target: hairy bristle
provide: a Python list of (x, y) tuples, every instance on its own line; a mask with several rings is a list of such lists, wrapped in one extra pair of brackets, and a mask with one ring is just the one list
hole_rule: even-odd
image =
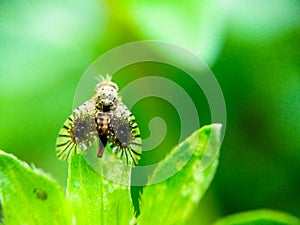
[(99, 74), (98, 77), (98, 81), (99, 83), (110, 82), (112, 78), (112, 76), (108, 74), (106, 74), (106, 76)]

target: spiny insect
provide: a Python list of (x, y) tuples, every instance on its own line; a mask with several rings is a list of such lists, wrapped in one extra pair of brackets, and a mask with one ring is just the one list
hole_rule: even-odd
[(59, 159), (66, 160), (72, 156), (81, 153), (89, 147), (91, 147), (96, 139), (98, 139), (98, 157), (101, 158), (107, 144), (110, 146), (115, 156), (130, 166), (136, 166), (141, 158), (142, 150), (142, 142), (139, 129), (134, 116), (123, 103), (118, 93), (118, 85), (111, 81), (111, 77), (107, 75), (106, 78), (102, 77), (102, 81), (96, 86), (95, 95), (90, 99), (74, 110), (73, 113), (65, 122), (59, 133), (56, 143), (56, 152)]

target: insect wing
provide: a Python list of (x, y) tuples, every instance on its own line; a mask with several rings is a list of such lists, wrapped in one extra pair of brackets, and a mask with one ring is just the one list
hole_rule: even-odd
[(62, 160), (66, 160), (72, 156), (80, 153), (88, 147), (92, 146), (97, 134), (96, 130), (94, 114), (94, 102), (91, 100), (86, 102), (74, 110), (73, 114), (66, 120), (64, 124), (59, 133), (56, 143), (56, 153), (58, 158)]
[(74, 118), (72, 114), (65, 122), (59, 133), (56, 143), (56, 153), (57, 157), (61, 160), (66, 160), (71, 156), (79, 153), (81, 151), (80, 150), (75, 141), (73, 130)]
[(118, 102), (114, 111), (111, 123), (110, 128), (112, 135), (108, 137), (109, 144), (114, 154), (124, 162), (130, 166), (136, 166), (141, 158), (142, 150), (142, 140), (140, 135), (140, 131), (136, 122), (134, 116), (122, 102)]

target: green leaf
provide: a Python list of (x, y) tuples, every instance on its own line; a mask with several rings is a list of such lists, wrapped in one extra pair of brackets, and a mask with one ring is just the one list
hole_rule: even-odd
[[(165, 181), (144, 187), (141, 204), (141, 213), (138, 219), (141, 225), (154, 224), (168, 224), (183, 224), (187, 217), (191, 215), (213, 179), (218, 163), (218, 152), (220, 148), (221, 138), (221, 124), (214, 124), (209, 126), (206, 126), (195, 132), (182, 143), (173, 149), (170, 155), (165, 159), (164, 163), (160, 165), (155, 169), (154, 173), (149, 182), (156, 180), (159, 175), (173, 166), (171, 162), (174, 158), (179, 159), (183, 159), (186, 155), (187, 152), (191, 152), (191, 157), (184, 167), (180, 169), (177, 173)], [(203, 164), (211, 156), (211, 162), (207, 167)], [(180, 160), (177, 160), (175, 166), (180, 166)]]
[(2, 204), (4, 219), (5, 224), (13, 225), (16, 224), (26, 224), (30, 225), (41, 224), (56, 224), (60, 225), (67, 224), (72, 224), (72, 217), (69, 211), (69, 207), (63, 192), (56, 182), (55, 182), (47, 175), (38, 169), (29, 167), (26, 163), (20, 161), (13, 155), (0, 151), (0, 201)]
[[(69, 174), (67, 192), (68, 197), (71, 201), (76, 219), (76, 225), (84, 224), (82, 225), (107, 224), (111, 225), (118, 224), (128, 224), (134, 217), (133, 207), (130, 196), (130, 186), (111, 181), (98, 173), (88, 165), (82, 154), (70, 158), (69, 163)], [(128, 176), (128, 183), (130, 184), (129, 180), (131, 176)]]
[(261, 210), (257, 210), (246, 212), (240, 213), (228, 216), (220, 220), (213, 225), (257, 225), (290, 225), (300, 225), (300, 219), (297, 218), (286, 213), (277, 211), (264, 209), (259, 209)]

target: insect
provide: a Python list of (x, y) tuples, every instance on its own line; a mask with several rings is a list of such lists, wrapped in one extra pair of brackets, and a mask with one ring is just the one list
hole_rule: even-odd
[(142, 141), (139, 129), (134, 116), (122, 101), (120, 96), (119, 96), (117, 84), (111, 81), (111, 77), (107, 75), (106, 78), (102, 77), (102, 81), (96, 85), (95, 95), (89, 100), (84, 103), (74, 110), (72, 114), (65, 122), (59, 133), (56, 143), (56, 149), (57, 157), (62, 160), (66, 160), (72, 156), (81, 153), (88, 148), (92, 146), (95, 140), (98, 140), (98, 150), (97, 157), (101, 158), (108, 143), (114, 155), (128, 165), (132, 167), (137, 165), (141, 157), (142, 151)]

